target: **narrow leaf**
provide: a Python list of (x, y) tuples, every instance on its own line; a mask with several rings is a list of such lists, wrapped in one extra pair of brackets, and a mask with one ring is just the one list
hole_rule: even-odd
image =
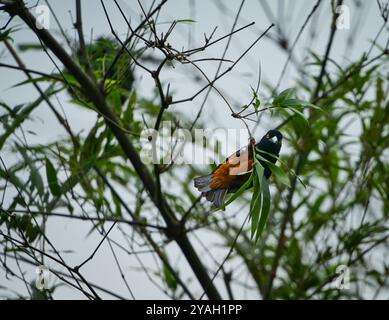
[(251, 237), (252, 239), (257, 232), (257, 228), (260, 218), (262, 207), (262, 199), (261, 197), (263, 184), (262, 186), (262, 178), (264, 175), (264, 169), (262, 165), (258, 162), (256, 162), (255, 165), (254, 170), (255, 174), (254, 181), (254, 191), (252, 201), (250, 207), (250, 215), (252, 220), (251, 223)]
[(179, 19), (181, 20), (176, 20), (176, 23), (193, 23), (197, 21), (190, 19)]
[(256, 233), (255, 243), (258, 243), (257, 242), (262, 234), (263, 231), (269, 216), (270, 208), (270, 192), (268, 183), (266, 178), (263, 174), (262, 179), (262, 195), (263, 203), (260, 217)]
[(56, 171), (52, 163), (51, 162), (48, 158), (45, 159), (46, 165), (46, 172), (48, 184), (49, 188), (51, 192), (54, 196), (60, 196), (61, 194), (61, 189), (58, 183), (58, 181)]
[(249, 178), (228, 200), (224, 205), (224, 207), (225, 207), (231, 203), (237, 198), (249, 187), (253, 180), (253, 174), (251, 174)]

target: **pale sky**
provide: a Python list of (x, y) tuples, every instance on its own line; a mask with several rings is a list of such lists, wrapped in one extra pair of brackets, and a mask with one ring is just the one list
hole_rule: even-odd
[[(203, 42), (205, 32), (208, 36), (217, 25), (215, 39), (231, 31), (235, 13), (240, 5), (241, 1), (211, 1), (169, 0), (161, 12), (159, 22), (170, 22), (176, 19), (194, 19), (194, 23), (179, 25), (174, 32), (172, 44), (178, 48), (200, 46)], [(272, 22), (279, 22), (270, 34), (274, 36), (278, 27), (292, 44), (306, 17), (316, 3), (312, 0), (294, 0), (266, 1), (276, 20), (268, 20), (260, 1), (248, 0), (243, 5), (237, 28), (254, 21), (256, 25), (233, 36), (225, 59), (235, 60)], [(263, 38), (229, 75), (217, 82), (216, 86), (230, 97), (232, 103), (245, 104), (250, 100), (251, 86), (255, 87), (258, 75), (258, 64), (261, 63), (262, 81), (260, 96), (266, 98), (265, 82), (276, 84), (287, 57), (273, 41)], [(363, 10), (356, 11), (355, 1), (344, 1), (350, 11), (350, 29), (338, 30), (330, 57), (342, 65), (361, 56), (366, 51), (382, 24), (375, 1), (360, 1)], [(102, 237), (95, 233), (86, 237), (91, 226), (87, 223), (58, 218), (51, 221), (48, 227), (48, 236), (58, 248), (75, 251), (66, 255), (70, 265), (78, 263), (86, 258)], [(322, 56), (327, 41), (331, 15), (328, 0), (324, 0), (313, 21), (316, 25), (308, 24), (294, 51), (297, 60), (305, 64), (310, 50)], [(108, 246), (104, 245), (91, 263), (85, 266), (84, 274), (93, 282), (129, 298), (129, 294), (121, 279)], [(34, 87), (27, 85), (12, 87), (25, 79), (24, 73), (0, 67), (0, 100), (12, 106), (29, 102), (38, 97)], [(29, 143), (39, 143), (51, 141), (64, 134), (47, 107), (43, 105), (33, 113), (33, 120), (24, 122), (23, 128), (34, 133), (25, 136)], [(137, 299), (156, 298), (167, 298), (141, 272), (135, 273), (136, 260), (118, 251), (118, 257), (124, 267), (128, 281)], [(220, 97), (212, 93), (200, 118), (209, 128), (244, 128), (241, 122), (231, 117), (228, 108)], [(163, 71), (161, 77), (165, 83), (170, 82), (174, 100), (189, 97), (200, 87), (192, 81), (196, 72), (192, 67), (176, 65), (176, 69)], [(110, 35), (110, 30), (99, 0), (83, 0), (82, 4), (85, 36), (87, 41), (102, 35)], [(69, 98), (62, 93), (58, 98), (75, 132), (83, 131), (85, 135), (95, 120), (95, 116), (68, 102)], [(49, 0), (57, 16), (70, 38), (77, 39), (71, 19), (75, 17), (73, 1)], [(43, 52), (27, 52), (20, 55), (29, 68), (47, 72), (55, 72), (55, 67)], [(123, 40), (127, 31), (127, 27), (112, 1), (105, 1), (115, 29)], [(36, 37), (16, 18), (11, 24), (21, 27), (14, 35), (14, 45), (36, 42)], [(179, 110), (193, 119), (199, 110), (204, 94), (193, 101), (172, 106), (172, 110)], [(135, 26), (139, 20), (140, 11), (136, 1), (121, 0), (120, 4)], [(140, 95), (149, 96), (154, 88), (153, 81), (144, 74), (138, 73), (137, 87)], [(291, 63), (279, 88), (284, 89), (296, 82), (297, 74)], [(187, 269), (185, 260), (174, 244), (169, 244), (173, 263)], [(77, 291), (61, 287), (55, 293), (55, 298), (84, 298)], [(198, 57), (221, 57), (226, 44), (225, 40)], [(0, 272), (0, 285), (6, 285), (24, 293), (23, 284), (18, 281), (8, 281)], [(277, 124), (266, 118), (255, 133), (259, 136)], [(0, 46), (0, 62), (15, 64), (4, 46)], [(212, 78), (216, 70), (217, 62), (204, 62), (204, 70)], [(56, 23), (51, 16), (49, 29), (57, 38), (61, 39)], [(214, 251), (215, 260), (223, 261), (227, 250)], [(121, 243), (125, 243), (120, 232), (116, 230), (111, 236)], [(207, 243), (215, 243), (219, 240), (209, 233), (205, 233)], [(27, 279), (35, 278), (34, 268), (27, 267)], [(3, 155), (9, 165), (13, 163), (13, 157), (8, 153)], [(216, 284), (224, 296), (224, 285), (217, 279)], [(382, 44), (387, 38), (386, 30), (377, 42)], [(193, 286), (200, 295), (201, 290), (193, 276)], [(308, 39), (313, 30), (318, 35), (313, 42)], [(153, 263), (151, 257), (141, 256), (145, 263)], [(354, 42), (351, 48), (347, 45), (352, 34)], [(1, 25), (7, 21), (7, 17), (0, 15)], [(170, 25), (160, 23), (161, 32)], [(215, 267), (208, 257), (204, 257), (210, 266)], [(142, 1), (145, 7), (149, 7), (151, 1)], [(242, 289), (236, 297), (245, 298)], [(221, 12), (217, 4), (222, 4), (225, 11)], [(198, 245), (199, 254), (204, 250)], [(54, 104), (58, 106), (58, 101), (53, 99)], [(248, 298), (258, 298), (249, 294)], [(229, 64), (223, 64), (223, 70)], [(8, 200), (13, 195), (7, 194)], [(243, 138), (240, 143), (246, 142)]]

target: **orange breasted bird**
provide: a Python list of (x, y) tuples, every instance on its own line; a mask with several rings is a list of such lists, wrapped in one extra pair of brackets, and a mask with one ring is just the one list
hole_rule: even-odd
[[(198, 177), (194, 179), (194, 185), (208, 201), (212, 202), (215, 207), (219, 208), (223, 207), (224, 199), (227, 193), (235, 193), (249, 178), (253, 169), (254, 164), (253, 153), (253, 145), (255, 144), (255, 148), (261, 151), (257, 151), (262, 157), (272, 163), (276, 163), (282, 144), (282, 134), (277, 130), (269, 130), (256, 145), (253, 138), (248, 146), (237, 151), (226, 159), (226, 161), (222, 163), (211, 173), (205, 176)], [(267, 179), (271, 176), (271, 172), (265, 160), (258, 160), (264, 168), (264, 174)]]

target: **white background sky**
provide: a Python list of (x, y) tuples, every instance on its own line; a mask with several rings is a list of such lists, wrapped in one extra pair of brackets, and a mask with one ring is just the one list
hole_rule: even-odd
[[(216, 38), (229, 32), (241, 1), (207, 1), (169, 0), (161, 11), (160, 22), (168, 22), (177, 19), (194, 19), (196, 23), (179, 25), (174, 32), (172, 45), (178, 48), (198, 46), (203, 43), (203, 33), (209, 34), (217, 26)], [(233, 37), (226, 58), (234, 60), (273, 22), (282, 21), (278, 26), (292, 44), (306, 17), (316, 2), (311, 0), (296, 0), (266, 1), (277, 21), (270, 21), (264, 12), (259, 0), (247, 0), (244, 5), (237, 26), (242, 26), (254, 20), (255, 26), (244, 31)], [(258, 43), (233, 71), (217, 83), (217, 87), (238, 103), (243, 105), (251, 99), (250, 86), (256, 86), (259, 60), (262, 67), (262, 82), (276, 83), (287, 57), (275, 43), (265, 38)], [(359, 57), (368, 47), (382, 24), (375, 1), (359, 1), (363, 10), (357, 11), (355, 5), (356, 1), (344, 1), (350, 10), (350, 30), (338, 30), (330, 57), (342, 65)], [(61, 219), (53, 219), (48, 229), (48, 235), (58, 248), (74, 250), (75, 253), (66, 255), (70, 265), (80, 263), (94, 248), (101, 237), (95, 233), (86, 238), (90, 225), (84, 222)], [(308, 49), (322, 55), (327, 41), (331, 16), (330, 13), (329, 0), (324, 0), (313, 20), (316, 26), (309, 24), (298, 43), (294, 52), (297, 59), (305, 63)], [(92, 262), (86, 265), (84, 272), (90, 281), (111, 289), (120, 294), (130, 297), (117, 272), (108, 246), (104, 245)], [(11, 87), (17, 83), (22, 81), (26, 78), (21, 72), (0, 68), (0, 100), (11, 106), (32, 101), (39, 95), (32, 86)], [(25, 123), (22, 127), (35, 133), (25, 136), (30, 144), (51, 141), (64, 134), (47, 107), (43, 105), (33, 113), (33, 120)], [(133, 267), (137, 265), (136, 260), (119, 252), (119, 259), (124, 267), (127, 279), (137, 299), (148, 298), (166, 298), (142, 273), (135, 273)], [(210, 128), (243, 128), (241, 122), (232, 118), (226, 104), (216, 95), (212, 94), (200, 119)], [(99, 0), (83, 0), (82, 4), (85, 36), (87, 41), (101, 35), (110, 35), (110, 31)], [(184, 98), (192, 95), (198, 88), (189, 75), (195, 72), (190, 66), (177, 66), (176, 70), (163, 72), (162, 79), (165, 83), (170, 82), (174, 100)], [(75, 132), (83, 131), (87, 133), (90, 126), (94, 124), (95, 115), (67, 102), (69, 98), (64, 95), (58, 95), (65, 113)], [(76, 39), (76, 34), (71, 22), (71, 17), (75, 17), (74, 1), (51, 0), (50, 3), (69, 36)], [(38, 52), (29, 52), (21, 55), (28, 67), (45, 72), (55, 71), (54, 67), (45, 54)], [(115, 28), (123, 40), (127, 31), (126, 26), (112, 1), (105, 1)], [(16, 20), (12, 23), (21, 27), (13, 35), (15, 45), (37, 41), (36, 37), (22, 25), (20, 20)], [(174, 110), (179, 110), (194, 119), (203, 100), (203, 95), (190, 102), (173, 106)], [(138, 23), (140, 12), (137, 1), (119, 1), (134, 26)], [(152, 80), (141, 74), (137, 84), (141, 95), (149, 96), (154, 89)], [(291, 64), (279, 89), (286, 88), (295, 82), (297, 74)], [(5, 285), (23, 292), (23, 286), (20, 282), (8, 280), (0, 272), (0, 285)], [(210, 49), (203, 57), (221, 57), (226, 41)], [(77, 298), (82, 296), (72, 290), (63, 288), (57, 292), (56, 298)], [(276, 125), (270, 120), (260, 124), (256, 134), (259, 138), (268, 129)], [(0, 62), (15, 64), (4, 47), (0, 47)], [(204, 69), (211, 78), (214, 74), (217, 62), (204, 63)], [(60, 39), (60, 34), (53, 18), (49, 30)], [(224, 258), (225, 250), (221, 250), (214, 253), (215, 258), (220, 262)], [(318, 36), (312, 43), (308, 40), (313, 26)], [(120, 233), (115, 231), (111, 236), (124, 244), (123, 239)], [(27, 279), (34, 279), (34, 268), (28, 268)], [(13, 158), (8, 153), (3, 155), (9, 166), (12, 162)], [(347, 50), (349, 37), (354, 38), (354, 44)], [(217, 240), (210, 235), (205, 242), (212, 243)], [(185, 266), (185, 259), (180, 257), (177, 264)], [(221, 12), (217, 4), (223, 4), (227, 11)], [(2, 24), (7, 21), (7, 17), (1, 14), (0, 19)], [(192, 284), (198, 288), (197, 293), (202, 293), (195, 279)], [(149, 7), (151, 1), (142, 1), (145, 7)], [(379, 42), (388, 37), (385, 31)], [(172, 248), (178, 257), (182, 254)], [(222, 288), (221, 282), (217, 281), (217, 285)], [(275, 36), (275, 28), (270, 33)], [(144, 257), (146, 264), (150, 258)], [(197, 247), (200, 254), (203, 248)], [(168, 24), (158, 26), (166, 28)], [(240, 298), (245, 297), (240, 291)], [(263, 86), (260, 94), (264, 93)], [(54, 98), (54, 104), (58, 105)]]

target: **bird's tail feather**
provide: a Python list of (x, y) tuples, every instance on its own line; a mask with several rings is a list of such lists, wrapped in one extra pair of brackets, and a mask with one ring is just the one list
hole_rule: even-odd
[(208, 201), (212, 202), (214, 206), (218, 208), (222, 208), (224, 203), (224, 201), (227, 191), (227, 189), (219, 189), (215, 190), (211, 189), (210, 185), (212, 181), (212, 174), (209, 174), (209, 175), (198, 177), (194, 179), (194, 186), (201, 192), (202, 192), (203, 197), (204, 195)]
[(208, 201), (212, 202), (214, 206), (218, 208), (222, 208), (224, 204), (224, 200), (227, 192), (227, 189), (218, 189), (216, 190), (212, 190), (205, 193), (203, 193)]
[(210, 186), (210, 185), (212, 181), (212, 174), (209, 174), (209, 175), (198, 177), (194, 179), (194, 185), (201, 193), (207, 192), (212, 190)]

